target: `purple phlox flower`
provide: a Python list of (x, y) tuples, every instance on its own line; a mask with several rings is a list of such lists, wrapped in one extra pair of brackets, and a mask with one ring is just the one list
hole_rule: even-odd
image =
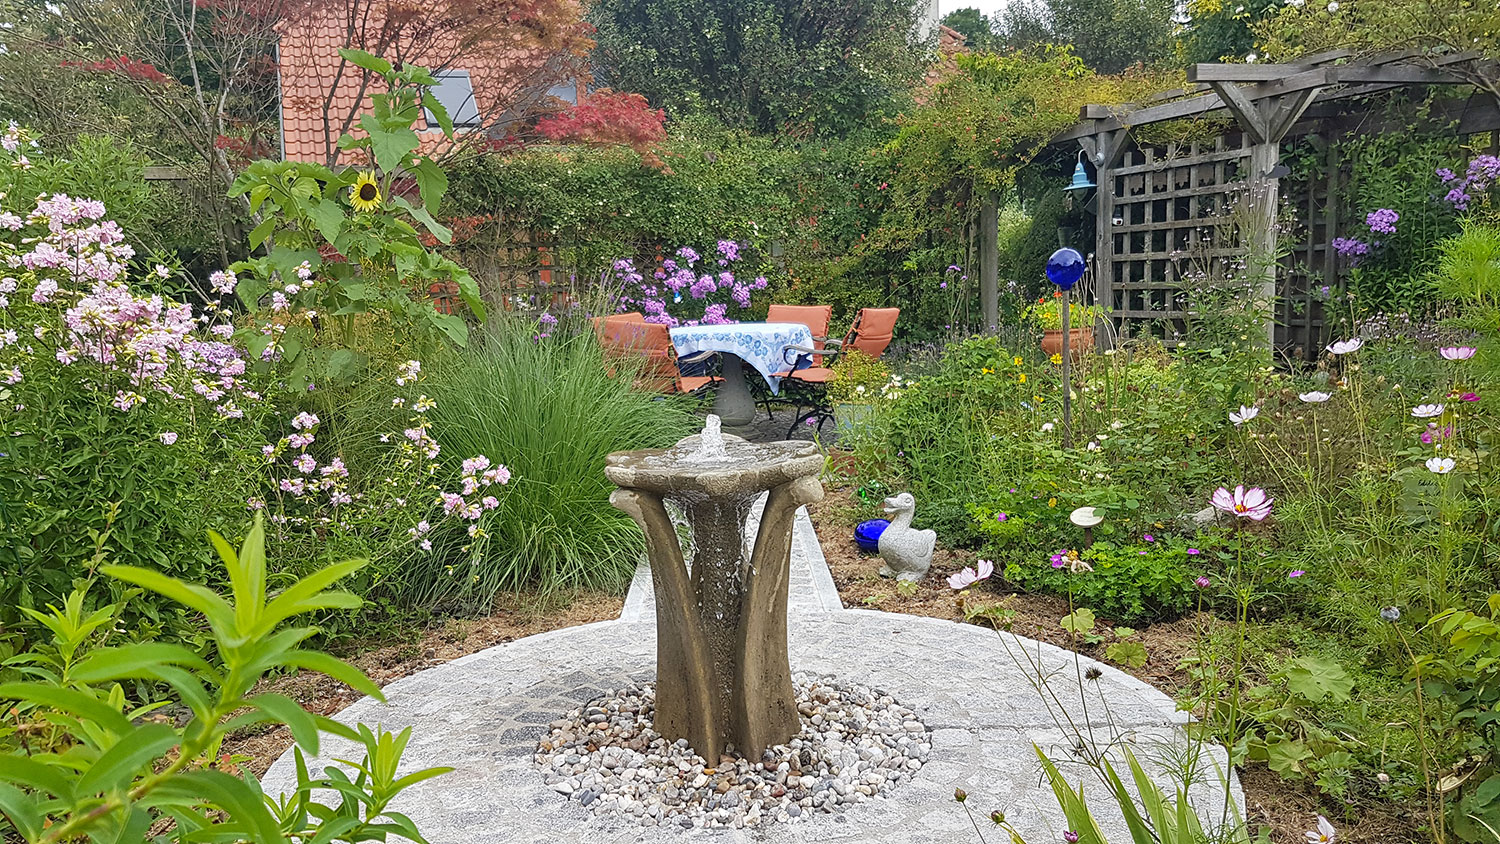
[(1247, 490), (1243, 485), (1238, 485), (1232, 492), (1221, 486), (1212, 496), (1211, 503), (1215, 508), (1240, 518), (1247, 518), (1257, 521), (1263, 520), (1270, 515), (1274, 499), (1268, 496), (1261, 488), (1253, 487)]
[(1008, 514), (1004, 512), (1000, 512), (996, 514), (996, 518), (997, 522), (1004, 522), (1008, 520)]
[(1298, 578), (1304, 575), (1306, 571), (1300, 570), (1293, 570), (1289, 572), (1288, 577), (1290, 579)]
[(994, 568), (992, 561), (981, 559), (976, 562), (976, 567), (966, 567), (948, 578), (949, 586), (956, 590), (961, 590), (977, 582), (987, 579), (993, 574)]
[(1383, 234), (1396, 234), (1396, 224), (1401, 216), (1395, 210), (1382, 208), (1369, 213), (1366, 220), (1368, 226), (1372, 232)]

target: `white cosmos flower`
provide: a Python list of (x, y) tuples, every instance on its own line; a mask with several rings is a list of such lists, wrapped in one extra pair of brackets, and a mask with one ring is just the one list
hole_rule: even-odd
[(1426, 468), (1431, 472), (1437, 474), (1447, 474), (1453, 471), (1456, 461), (1452, 458), (1432, 457), (1425, 461)]
[(1299, 394), (1299, 399), (1306, 403), (1321, 403), (1329, 401), (1332, 397), (1331, 393), (1316, 391), (1307, 392)]
[(1440, 416), (1444, 410), (1444, 405), (1440, 403), (1434, 404), (1425, 404), (1412, 408), (1411, 415), (1415, 418), (1430, 418)]
[(1358, 337), (1332, 343), (1327, 347), (1327, 351), (1333, 355), (1339, 355), (1351, 353), (1362, 347), (1363, 343), (1362, 339)]
[(1086, 446), (1086, 450), (1091, 452), (1099, 450), (1100, 447), (1098, 443), (1094, 441), (1090, 441)]
[(1229, 419), (1235, 426), (1239, 426), (1257, 416), (1260, 409), (1256, 406), (1246, 406), (1242, 405), (1237, 412), (1231, 411), (1229, 415)]
[(1310, 844), (1330, 844), (1336, 840), (1337, 832), (1331, 823), (1324, 816), (1318, 815), (1317, 830), (1305, 832), (1305, 837)]

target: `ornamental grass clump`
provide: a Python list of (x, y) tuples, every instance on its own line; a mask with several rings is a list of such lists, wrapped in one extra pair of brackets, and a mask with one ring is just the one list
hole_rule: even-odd
[(425, 389), (434, 402), (432, 435), (445, 455), (503, 455), (513, 475), (482, 537), (457, 536), (430, 556), (414, 559), (405, 588), (409, 598), (486, 608), (497, 592), (524, 589), (547, 591), (581, 588), (620, 589), (627, 583), (644, 547), (640, 533), (631, 520), (608, 504), (612, 486), (602, 474), (608, 452), (671, 445), (697, 427), (689, 405), (678, 399), (637, 391), (619, 362), (606, 362), (592, 332), (565, 320), (540, 339), (534, 322), (513, 318), (498, 319), (471, 349), (435, 363)]

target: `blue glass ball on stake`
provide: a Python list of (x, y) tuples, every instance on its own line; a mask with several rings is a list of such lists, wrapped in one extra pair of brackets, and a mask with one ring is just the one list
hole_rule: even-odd
[(1051, 255), (1046, 264), (1045, 269), (1046, 274), (1050, 281), (1062, 290), (1069, 290), (1084, 274), (1086, 267), (1085, 259), (1077, 250), (1065, 247), (1058, 250)]

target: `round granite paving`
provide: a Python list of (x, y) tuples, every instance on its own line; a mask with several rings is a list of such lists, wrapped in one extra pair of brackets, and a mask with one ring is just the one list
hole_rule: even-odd
[[(601, 819), (549, 788), (532, 757), (550, 722), (609, 691), (654, 679), (654, 625), (648, 620), (617, 620), (569, 628), (506, 643), (405, 678), (386, 687), (387, 704), (364, 698), (338, 714), (339, 721), (413, 729), (403, 769), (445, 765), (456, 770), (406, 791), (392, 807), (409, 815), (432, 844), (507, 844), (511, 842), (650, 842), (694, 837), (716, 841), (815, 842), (950, 842), (979, 840), (953, 792), (962, 787), (980, 820), (998, 808), (1031, 843), (1059, 841), (1066, 826), (1032, 748), (1038, 746), (1084, 788), (1109, 841), (1128, 840), (1122, 819), (1089, 769), (1068, 760), (1079, 734), (1099, 748), (1129, 746), (1151, 771), (1191, 753), (1180, 725), (1187, 719), (1163, 693), (1111, 667), (1041, 642), (938, 619), (862, 610), (794, 615), (790, 633), (792, 670), (879, 687), (917, 711), (933, 735), (928, 764), (888, 798), (875, 798), (832, 814), (814, 814), (757, 828), (706, 830), (640, 826), (634, 819)], [(1209, 826), (1224, 814), (1224, 753), (1218, 749), (1200, 754), (1192, 803)], [(294, 779), (289, 752), (271, 768), (263, 783), (273, 795)], [(351, 752), (347, 742), (329, 737), (322, 755), (331, 759)], [(1238, 811), (1244, 799), (1231, 775), (1230, 789)], [(1035, 690), (1038, 671), (1046, 678), (1047, 695)], [(1090, 667), (1100, 671), (1096, 680), (1084, 677)]]

